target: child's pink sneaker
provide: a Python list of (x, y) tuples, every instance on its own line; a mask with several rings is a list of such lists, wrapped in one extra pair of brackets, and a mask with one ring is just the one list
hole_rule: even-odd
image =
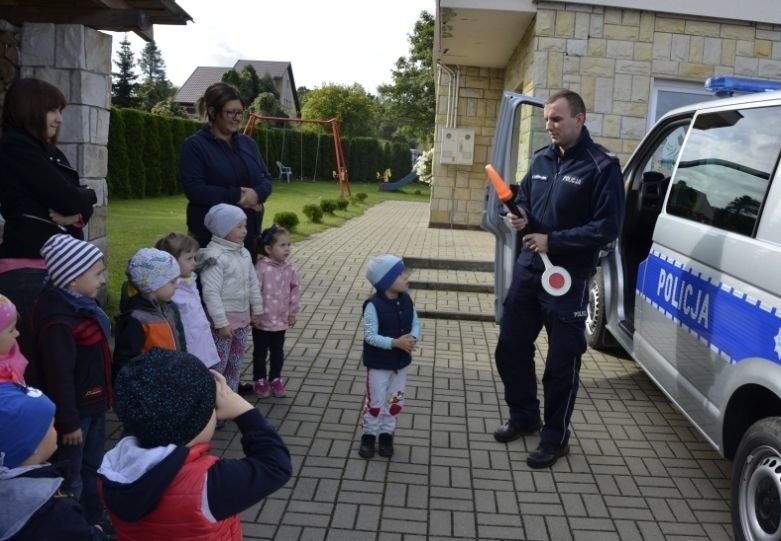
[(271, 393), (276, 397), (284, 397), (287, 395), (285, 387), (281, 378), (276, 378), (271, 381)]
[(270, 390), (268, 382), (265, 378), (262, 378), (257, 380), (254, 384), (254, 390), (256, 395), (260, 398), (266, 398), (270, 396)]

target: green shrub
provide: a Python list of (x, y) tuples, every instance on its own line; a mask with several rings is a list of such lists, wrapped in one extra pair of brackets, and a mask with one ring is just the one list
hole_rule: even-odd
[(146, 188), (145, 195), (148, 197), (155, 197), (160, 196), (163, 192), (163, 160), (164, 158), (158, 125), (157, 116), (147, 113), (143, 114), (144, 138), (145, 143), (144, 148), (143, 158), (146, 174)]
[(130, 194), (130, 185), (128, 176), (129, 166), (129, 158), (126, 137), (125, 138), (126, 128), (123, 116), (118, 108), (111, 108), (110, 113), (109, 135), (108, 146), (108, 162), (107, 185), (110, 197), (123, 198), (127, 198)]
[(328, 214), (333, 215), (337, 207), (337, 201), (333, 199), (325, 199), (320, 202), (320, 207), (324, 213)]
[(308, 217), (312, 223), (321, 223), (323, 216), (323, 211), (318, 205), (310, 204), (303, 207), (302, 211), (304, 215)]
[(144, 156), (145, 140), (144, 117), (145, 113), (132, 109), (123, 109), (122, 114), (124, 117), (126, 130), (125, 137), (127, 152), (129, 157), (128, 166), (128, 182), (129, 192), (126, 197), (135, 198), (142, 198), (146, 196), (146, 169)]
[(275, 223), (291, 232), (292, 232), (299, 223), (299, 219), (296, 213), (287, 211), (285, 212), (281, 212), (274, 215), (274, 223)]
[(347, 209), (349, 205), (349, 201), (347, 199), (341, 198), (336, 201), (336, 202), (338, 210), (339, 210), (343, 211)]
[(358, 201), (362, 203), (367, 199), (368, 195), (368, 194), (362, 192), (356, 194), (356, 199), (357, 197)]
[(351, 196), (349, 199), (350, 203), (354, 205), (354, 206), (359, 204), (360, 202), (360, 200), (356, 197), (358, 196)]

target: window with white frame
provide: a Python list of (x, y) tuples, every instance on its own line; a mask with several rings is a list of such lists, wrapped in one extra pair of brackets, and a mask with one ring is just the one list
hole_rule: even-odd
[(690, 104), (713, 99), (713, 94), (704, 89), (704, 82), (700, 83), (660, 80), (653, 80), (648, 118), (648, 130), (652, 127), (659, 118), (669, 111), (676, 108)]

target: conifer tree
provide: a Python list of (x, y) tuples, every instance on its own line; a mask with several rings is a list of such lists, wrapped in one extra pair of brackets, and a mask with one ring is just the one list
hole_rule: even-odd
[(116, 107), (134, 107), (137, 103), (136, 93), (138, 85), (135, 81), (138, 77), (134, 70), (135, 58), (126, 33), (120, 44), (120, 48), (117, 52), (117, 56), (114, 63), (118, 70), (112, 73), (113, 78), (112, 87), (112, 105)]
[(173, 95), (174, 88), (171, 82), (167, 80), (164, 61), (160, 50), (156, 45), (154, 41), (149, 41), (145, 46), (140, 55), (138, 63), (144, 79), (138, 90), (138, 95), (141, 102), (140, 106), (143, 110), (150, 111), (158, 103)]

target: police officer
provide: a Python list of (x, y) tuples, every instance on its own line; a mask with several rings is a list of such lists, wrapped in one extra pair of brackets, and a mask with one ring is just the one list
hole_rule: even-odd
[[(519, 187), (516, 203), (521, 215), (508, 214), (508, 222), (517, 232), (523, 230), (523, 247), (515, 265), (512, 282), (505, 303), (495, 355), (497, 368), (504, 386), (510, 417), (493, 435), (498, 442), (510, 442), (525, 434), (540, 432), (539, 446), (527, 456), (527, 464), (533, 468), (547, 468), (569, 453), (569, 424), (576, 398), (581, 358), (586, 349), (585, 324), (589, 277), (594, 273), (600, 248), (617, 238), (623, 217), (624, 194), (618, 158), (592, 140), (585, 125), (586, 111), (582, 98), (574, 91), (564, 90), (552, 95), (544, 104), (544, 117), (551, 144), (535, 153), (531, 167)], [(552, 296), (543, 289), (541, 279), (545, 267), (539, 253), (547, 253), (552, 263), (568, 270), (572, 278), (570, 290), (562, 296)], [(543, 379), (544, 397), (544, 424), (541, 420), (534, 363), (535, 341), (544, 326), (548, 336), (548, 352)]]

